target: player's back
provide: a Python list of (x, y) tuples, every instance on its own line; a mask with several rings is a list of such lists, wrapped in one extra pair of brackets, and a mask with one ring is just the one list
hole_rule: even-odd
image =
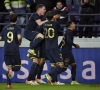
[(21, 28), (18, 26), (14, 24), (12, 24), (5, 26), (3, 29), (2, 33), (4, 40), (5, 44), (4, 45), (4, 54), (7, 55), (14, 55), (19, 53), (19, 44), (18, 40), (17, 35), (21, 33)]
[(62, 51), (61, 49), (62, 54), (69, 53), (72, 51), (73, 39), (73, 32), (72, 31), (68, 29), (64, 35), (62, 42), (63, 42), (62, 45)]
[(44, 24), (43, 25), (44, 32), (45, 36), (46, 48), (47, 49), (54, 48), (58, 47), (58, 33), (61, 28), (61, 27), (57, 22), (49, 21)]
[(26, 30), (32, 31), (36, 31), (36, 29), (38, 25), (36, 22), (36, 20), (42, 19), (43, 18), (36, 13), (33, 13), (30, 17), (29, 21), (26, 27)]

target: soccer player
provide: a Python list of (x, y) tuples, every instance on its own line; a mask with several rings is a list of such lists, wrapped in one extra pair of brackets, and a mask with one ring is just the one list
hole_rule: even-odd
[(11, 80), (13, 71), (15, 72), (20, 70), (21, 65), (21, 61), (19, 51), (19, 46), (21, 43), (22, 39), (21, 32), (21, 28), (20, 27), (16, 25), (17, 17), (18, 16), (14, 13), (12, 13), (11, 15), (10, 13), (9, 20), (10, 20), (10, 24), (4, 27), (0, 35), (0, 40), (4, 40), (5, 44), (4, 45), (4, 60), (6, 65), (8, 69), (6, 76), (7, 76), (7, 88), (12, 88), (11, 84)]
[[(71, 65), (72, 69), (71, 68), (72, 80), (71, 84), (80, 84), (75, 80), (76, 78), (76, 67), (77, 67), (74, 57), (72, 53), (72, 46), (76, 47), (74, 48), (79, 48), (81, 47), (77, 44), (75, 44), (73, 43), (74, 35), (73, 37), (73, 32), (75, 29), (75, 23), (71, 21), (67, 22), (67, 25), (68, 29), (65, 33), (63, 38), (59, 46), (59, 47), (63, 46), (62, 47), (61, 51), (64, 62), (64, 66), (65, 66), (67, 70), (67, 66), (70, 65)], [(62, 69), (63, 71), (65, 70), (63, 69)]]
[(46, 9), (44, 5), (43, 4), (39, 4), (38, 6), (37, 4), (36, 11), (36, 12), (32, 14), (32, 15), (29, 20), (28, 24), (27, 24), (25, 32), (24, 31), (25, 38), (29, 40), (30, 42), (30, 49), (28, 51), (27, 57), (31, 59), (32, 59), (33, 62), (31, 67), (30, 70), (29, 75), (26, 81), (26, 84), (36, 85), (40, 85), (36, 82), (39, 82), (39, 80), (41, 84), (41, 80), (38, 79), (38, 81), (35, 80), (36, 74), (37, 76), (37, 71), (39, 71), (38, 73), (40, 77), (41, 71), (42, 73), (41, 67), (43, 67), (44, 63), (44, 61), (38, 58), (40, 58), (40, 50), (41, 46), (40, 48), (40, 43), (44, 38), (44, 37), (37, 29), (37, 27), (41, 25), (46, 22), (47, 22), (47, 20), (43, 21), (42, 20), (43, 16), (45, 15)]
[(49, 62), (53, 62), (57, 64), (55, 67), (55, 68), (52, 69), (49, 73), (45, 74), (45, 76), (50, 84), (54, 84), (52, 82), (52, 78), (54, 74), (59, 72), (59, 71), (63, 66), (62, 54), (60, 52), (58, 45), (58, 33), (61, 27), (56, 21), (60, 18), (60, 14), (61, 12), (57, 10), (55, 11), (49, 11), (46, 15), (47, 20), (48, 18), (48, 22), (45, 23), (40, 27), (43, 28), (44, 32), (45, 40), (46, 48), (46, 52), (47, 58), (51, 61)]

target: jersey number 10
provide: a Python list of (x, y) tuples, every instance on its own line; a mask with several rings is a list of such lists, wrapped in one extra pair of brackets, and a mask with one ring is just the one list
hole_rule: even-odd
[(13, 32), (9, 31), (7, 34), (7, 39), (8, 37), (7, 42), (10, 43), (13, 41)]
[(45, 34), (44, 32), (45, 38), (53, 38), (54, 36), (54, 30), (55, 29), (51, 28), (46, 29), (48, 28), (44, 28)]

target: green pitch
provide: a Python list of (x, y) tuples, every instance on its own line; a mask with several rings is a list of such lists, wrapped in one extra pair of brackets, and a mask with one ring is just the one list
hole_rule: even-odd
[[(37, 86), (27, 85), (23, 83), (13, 83), (12, 85), (12, 89), (10, 90), (100, 90), (100, 84), (96, 85), (83, 84), (79, 85), (73, 85), (67, 84), (63, 86), (57, 86), (46, 84), (48, 85), (39, 85)], [(0, 90), (7, 90), (6, 87), (6, 83), (0, 83)]]

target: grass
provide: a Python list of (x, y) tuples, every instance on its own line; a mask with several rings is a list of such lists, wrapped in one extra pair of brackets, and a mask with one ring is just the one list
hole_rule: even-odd
[[(100, 84), (96, 85), (85, 84), (77, 85), (73, 85), (67, 84), (63, 86), (57, 86), (46, 84), (48, 85), (39, 85), (37, 86), (27, 85), (24, 83), (13, 83), (12, 85), (12, 89), (10, 90), (100, 90)], [(7, 90), (6, 87), (6, 83), (0, 83), (0, 90)]]

